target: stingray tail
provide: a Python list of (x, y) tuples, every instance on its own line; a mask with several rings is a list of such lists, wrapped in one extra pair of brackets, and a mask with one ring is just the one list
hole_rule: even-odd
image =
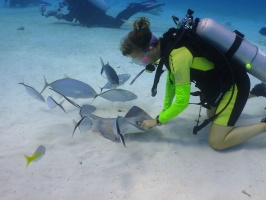
[(122, 135), (119, 127), (119, 122), (118, 124), (119, 115), (115, 120), (114, 124), (113, 129), (117, 138), (119, 138), (121, 143), (125, 146), (123, 147), (126, 147), (125, 142), (125, 140), (123, 134)]
[(45, 84), (43, 88), (40, 93), (41, 95), (43, 92), (49, 85), (46, 80), (45, 76), (44, 75), (44, 80)]

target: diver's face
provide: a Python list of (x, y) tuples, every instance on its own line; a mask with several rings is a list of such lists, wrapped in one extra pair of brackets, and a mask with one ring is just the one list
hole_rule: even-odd
[(129, 55), (132, 59), (132, 61), (136, 64), (145, 66), (149, 64), (155, 63), (160, 57), (160, 53), (158, 51), (160, 48), (159, 49), (158, 46), (152, 49), (147, 52), (139, 51), (134, 51)]
[(136, 50), (137, 51), (133, 51), (129, 56), (133, 59), (137, 59), (142, 57), (145, 56), (145, 52), (140, 51)]
[(136, 64), (145, 66), (147, 62), (147, 56), (145, 52), (136, 50), (134, 51), (128, 56), (132, 58), (132, 62)]

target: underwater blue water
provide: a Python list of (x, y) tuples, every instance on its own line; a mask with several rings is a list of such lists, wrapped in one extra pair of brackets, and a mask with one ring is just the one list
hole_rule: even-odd
[[(248, 14), (259, 15), (263, 15), (264, 13), (264, 18), (266, 17), (265, 14), (266, 3), (265, 0), (256, 0), (254, 1), (246, 0), (200, 0), (202, 1), (196, 0), (157, 0), (159, 4), (160, 3), (164, 3), (167, 5), (173, 6), (177, 8), (186, 6), (186, 5), (191, 7), (191, 9), (197, 9), (198, 6), (202, 6), (206, 8), (207, 9), (211, 9), (214, 11), (218, 11), (222, 9), (229, 12), (235, 12), (233, 13), (238, 14), (240, 13), (244, 15), (250, 15)], [(130, 0), (125, 1), (111, 0), (105, 0), (106, 3), (112, 6), (112, 5), (117, 6), (125, 5), (131, 2), (142, 2), (146, 0)], [(47, 2), (52, 3), (50, 4), (57, 5), (58, 3), (63, 1), (55, 0), (47, 0)], [(5, 0), (3, 0), (3, 6)], [(167, 12), (167, 10), (164, 11)]]
[[(199, 15), (204, 12), (205, 13), (210, 13), (210, 15), (214, 14), (227, 16), (226, 15), (239, 17), (244, 18), (252, 18), (260, 21), (265, 24), (266, 22), (266, 16), (265, 12), (266, 8), (266, 0), (257, 0), (253, 1), (247, 0), (200, 0), (202, 1), (196, 0), (156, 0), (160, 3), (164, 3), (167, 5), (163, 9), (163, 14), (167, 14), (172, 15), (176, 11), (177, 13), (184, 14), (188, 8), (194, 10)], [(142, 2), (146, 0), (128, 0), (124, 1), (112, 0), (105, 0), (106, 3), (110, 5), (112, 9), (119, 11), (123, 10), (129, 3), (134, 2)], [(63, 1), (61, 0), (45, 0), (53, 5), (47, 9), (54, 8), (58, 7), (58, 3)], [(5, 4), (3, 3), (1, 7)]]
[[(130, 198), (133, 192), (142, 194), (155, 192), (153, 196), (159, 194), (157, 198), (146, 199), (199, 199), (203, 195), (202, 199), (213, 199), (221, 195), (232, 195), (239, 198), (223, 198), (227, 199), (243, 199), (245, 190), (252, 195), (252, 199), (264, 199), (265, 189), (265, 166), (265, 135), (261, 136), (226, 154), (214, 152), (207, 146), (206, 129), (197, 137), (191, 134), (199, 107), (191, 106), (186, 113), (171, 123), (170, 127), (147, 134), (128, 137), (130, 141), (126, 151), (120, 149), (121, 145), (109, 143), (100, 137), (100, 133), (78, 134), (71, 138), (74, 126), (71, 121), (81, 119), (75, 107), (65, 102), (63, 106), (68, 112), (67, 116), (61, 109), (50, 110), (30, 97), (18, 82), (24, 82), (39, 91), (44, 87), (43, 75), (49, 83), (67, 76), (86, 82), (99, 91), (99, 86), (104, 86), (105, 80), (100, 74), (101, 65), (100, 56), (120, 73), (131, 73), (133, 79), (143, 67), (131, 64), (130, 59), (123, 56), (119, 50), (119, 41), (132, 29), (131, 24), (118, 29), (90, 28), (81, 27), (76, 23), (65, 23), (53, 18), (46, 18), (40, 15), (38, 6), (30, 6), (26, 8), (5, 8), (3, 0), (0, 4), (0, 36), (1, 40), (0, 51), (0, 94), (1, 98), (0, 117), (4, 123), (0, 123), (0, 158), (5, 165), (1, 164), (0, 187), (1, 199), (40, 199), (40, 194), (45, 199), (74, 199), (62, 197), (70, 195), (79, 200), (85, 190), (95, 194), (92, 199), (108, 199), (99, 197), (110, 195), (116, 200), (122, 194), (129, 199), (143, 199), (141, 198)], [(170, 16), (175, 15), (182, 19), (188, 8), (194, 9), (196, 17), (208, 17), (217, 19), (223, 24), (231, 24), (230, 28), (242, 30), (249, 41), (257, 45), (264, 43), (260, 48), (266, 49), (266, 37), (258, 34), (260, 27), (266, 27), (266, 0), (156, 0), (166, 4), (160, 16), (146, 15), (151, 18), (153, 34), (160, 36), (168, 27), (175, 26)], [(150, 97), (150, 91), (155, 74), (144, 73), (131, 87), (128, 81), (125, 88), (137, 93), (139, 100), (132, 103), (111, 103), (97, 99), (93, 102), (101, 117), (111, 117), (124, 114), (133, 105), (140, 105), (156, 117), (161, 108), (164, 89), (163, 78), (161, 80), (156, 98)], [(250, 102), (240, 122), (243, 124), (256, 123), (265, 117), (264, 99)], [(26, 172), (23, 167), (22, 152), (28, 152), (39, 144), (43, 144), (48, 147), (46, 157)], [(123, 10), (128, 3), (146, 1), (144, 0), (104, 0), (111, 5), (110, 12), (114, 15)], [(51, 94), (58, 102), (62, 100), (48, 89), (42, 94), (46, 97)], [(49, 9), (57, 8), (59, 0), (46, 0), (54, 4)], [(74, 99), (81, 105), (92, 101)], [(108, 185), (104, 191), (97, 189), (104, 184)], [(207, 193), (213, 194), (212, 198), (204, 198)], [(252, 86), (260, 81), (252, 78)], [(165, 194), (171, 194), (170, 198), (160, 198)], [(18, 30), (20, 26), (26, 27), (24, 31)], [(44, 183), (47, 187), (37, 187)], [(184, 198), (177, 197), (179, 192)], [(230, 185), (225, 190), (223, 185)], [(155, 168), (150, 170), (152, 164)]]

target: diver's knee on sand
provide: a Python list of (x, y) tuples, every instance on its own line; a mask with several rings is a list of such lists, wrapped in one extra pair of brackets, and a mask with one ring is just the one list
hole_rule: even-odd
[(214, 149), (218, 150), (222, 150), (227, 148), (231, 146), (226, 140), (225, 141), (227, 135), (231, 132), (234, 127), (223, 126), (215, 124), (212, 124), (211, 129), (209, 133), (209, 136), (208, 141), (210, 146)]

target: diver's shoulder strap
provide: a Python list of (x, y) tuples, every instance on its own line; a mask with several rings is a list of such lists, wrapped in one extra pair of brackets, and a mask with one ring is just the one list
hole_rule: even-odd
[(157, 86), (159, 82), (161, 76), (164, 71), (163, 68), (164, 63), (165, 65), (166, 59), (167, 58), (161, 58), (158, 65), (155, 76), (153, 85), (151, 91), (151, 93), (152, 97), (156, 96), (157, 92)]
[(163, 65), (165, 65), (168, 70), (170, 70), (168, 63), (168, 59), (171, 52), (177, 45), (181, 40), (185, 34), (185, 29), (183, 29), (179, 30), (175, 28), (171, 28), (160, 38), (161, 48), (161, 58), (158, 65), (155, 76), (154, 81), (151, 92), (153, 97), (157, 94), (157, 86), (159, 82), (160, 78), (160, 77), (164, 71), (163, 69)]

